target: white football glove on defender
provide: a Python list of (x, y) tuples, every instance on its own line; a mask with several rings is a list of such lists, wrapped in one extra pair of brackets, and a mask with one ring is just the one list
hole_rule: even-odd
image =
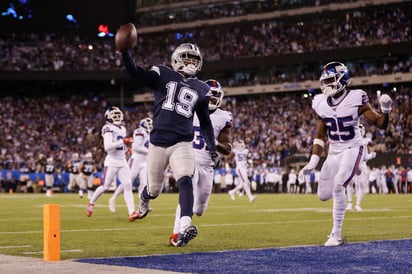
[(304, 177), (306, 174), (315, 168), (316, 168), (320, 159), (319, 155), (313, 154), (312, 153), (309, 163), (304, 166), (300, 171), (298, 175), (298, 180), (301, 184), (305, 182)]
[(384, 94), (380, 96), (379, 101), (382, 114), (383, 113), (389, 113), (391, 110), (392, 100), (390, 96), (386, 94)]

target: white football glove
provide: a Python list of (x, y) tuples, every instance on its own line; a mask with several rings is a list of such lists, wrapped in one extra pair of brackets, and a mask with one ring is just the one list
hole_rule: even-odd
[(368, 160), (376, 158), (377, 154), (377, 153), (373, 151), (374, 152), (368, 153), (366, 155), (366, 160)]
[(389, 113), (391, 110), (392, 100), (390, 96), (386, 94), (384, 94), (380, 96), (379, 101), (382, 114), (383, 113)]
[(313, 153), (308, 164), (305, 165), (300, 171), (298, 175), (298, 180), (301, 184), (305, 182), (304, 177), (306, 174), (312, 170), (317, 167), (318, 161), (319, 163), (320, 158), (318, 155), (314, 154)]

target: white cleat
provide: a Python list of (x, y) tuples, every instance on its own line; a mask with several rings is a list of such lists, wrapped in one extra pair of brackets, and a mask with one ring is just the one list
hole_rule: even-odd
[(355, 206), (355, 211), (362, 211), (362, 208), (358, 205)]
[(235, 200), (235, 194), (230, 191), (228, 193), (230, 196), (231, 200)]
[(112, 197), (110, 200), (109, 198), (109, 210), (111, 213), (115, 213), (116, 209), (115, 211), (115, 201)]
[(335, 246), (339, 246), (343, 244), (343, 240), (334, 236), (329, 236), (328, 240), (325, 242), (324, 246), (330, 247)]
[(346, 209), (344, 210), (348, 211), (351, 211), (352, 209), (352, 203), (348, 203)]
[(250, 202), (253, 202), (256, 198), (256, 196), (251, 196), (249, 199)]

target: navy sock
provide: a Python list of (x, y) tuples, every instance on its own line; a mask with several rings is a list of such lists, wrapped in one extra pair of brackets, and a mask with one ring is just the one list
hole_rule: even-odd
[(140, 196), (140, 198), (144, 201), (149, 201), (150, 199), (154, 199), (158, 196), (151, 196), (148, 191), (147, 186), (148, 185), (146, 185), (143, 190)]
[(188, 176), (184, 176), (177, 181), (177, 184), (179, 188), (179, 202), (181, 209), (181, 217), (184, 216), (189, 216), (191, 217), (193, 213), (193, 205), (194, 201), (193, 192), (192, 178)]

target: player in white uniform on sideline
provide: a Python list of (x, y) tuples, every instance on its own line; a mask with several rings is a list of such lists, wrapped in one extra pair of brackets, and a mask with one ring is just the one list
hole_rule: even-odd
[[(131, 171), (131, 178), (132, 184), (137, 177), (139, 183), (138, 190), (139, 196), (143, 189), (147, 184), (147, 156), (150, 139), (149, 134), (153, 127), (153, 122), (151, 118), (147, 117), (140, 121), (139, 127), (134, 130), (133, 137), (132, 150), (132, 154), (128, 161), (129, 166)], [(115, 202), (118, 197), (123, 191), (123, 185), (119, 184), (116, 189), (113, 195), (109, 201), (109, 210), (113, 213), (115, 213)]]
[(325, 145), (325, 138), (329, 140), (329, 148), (327, 157), (322, 166), (318, 186), (318, 196), (321, 201), (326, 201), (333, 197), (333, 228), (324, 246), (338, 246), (342, 244), (342, 227), (345, 213), (346, 203), (345, 189), (355, 175), (364, 156), (365, 150), (359, 128), (360, 115), (373, 124), (382, 129), (387, 128), (389, 121), (389, 112), (391, 111), (392, 99), (386, 94), (379, 96), (381, 114), (374, 110), (370, 104), (367, 93), (360, 89), (350, 90), (346, 88), (350, 83), (349, 69), (341, 62), (331, 62), (324, 66), (321, 74), (320, 81), (322, 93), (317, 95), (313, 98), (312, 107), (317, 114), (316, 131), (310, 161), (300, 170), (298, 178), (300, 182), (304, 182), (304, 174), (316, 168), (322, 155)]
[(346, 189), (347, 193), (347, 205), (346, 210), (348, 211), (352, 210), (352, 202), (354, 191), (356, 194), (356, 200), (355, 211), (362, 211), (361, 203), (365, 194), (369, 189), (369, 171), (368, 167), (366, 163), (367, 161), (376, 157), (376, 152), (369, 152), (369, 147), (367, 146), (371, 144), (371, 139), (365, 137), (366, 132), (365, 127), (361, 124), (359, 124), (359, 128), (361, 132), (361, 137), (362, 135), (365, 154), (363, 159), (359, 166), (359, 169), (355, 177), (348, 185)]
[(94, 206), (99, 197), (109, 188), (116, 176), (123, 185), (124, 197), (127, 207), (129, 216), (128, 217), (129, 221), (133, 221), (139, 217), (135, 209), (130, 170), (126, 157), (126, 148), (125, 144), (129, 144), (132, 142), (132, 138), (126, 136), (126, 128), (122, 125), (123, 119), (123, 112), (117, 107), (110, 107), (105, 113), (106, 123), (103, 127), (101, 132), (104, 143), (104, 148), (107, 154), (104, 162), (104, 166), (102, 178), (102, 185), (99, 186), (93, 194), (86, 209), (86, 216), (91, 217), (93, 212)]
[(235, 194), (243, 189), (248, 197), (250, 202), (253, 202), (256, 198), (256, 196), (252, 195), (250, 183), (248, 176), (248, 158), (249, 150), (247, 149), (243, 140), (240, 140), (236, 142), (235, 141), (233, 150), (231, 154), (228, 158), (230, 159), (234, 157), (236, 166), (236, 173), (238, 177), (238, 183), (235, 188), (227, 192), (232, 200), (235, 200)]
[[(201, 134), (200, 125), (197, 116), (194, 117), (193, 125), (194, 135), (193, 146), (196, 164), (195, 165), (195, 172), (193, 178), (193, 188), (194, 198), (193, 213), (198, 216), (202, 216), (206, 210), (209, 202), (212, 191), (214, 174), (214, 163), (211, 158), (210, 153), (207, 149), (206, 144)], [(210, 118), (213, 126), (214, 134), (217, 138), (216, 147), (217, 151), (223, 155), (227, 155), (231, 152), (230, 135), (230, 130), (232, 127), (232, 116), (231, 112), (225, 111), (220, 108), (223, 99), (224, 93), (219, 82), (215, 80), (212, 79), (205, 81), (210, 86), (211, 95), (209, 105)], [(178, 246), (178, 235), (180, 228), (180, 206), (177, 205), (173, 232), (169, 239), (169, 244), (173, 246)]]

